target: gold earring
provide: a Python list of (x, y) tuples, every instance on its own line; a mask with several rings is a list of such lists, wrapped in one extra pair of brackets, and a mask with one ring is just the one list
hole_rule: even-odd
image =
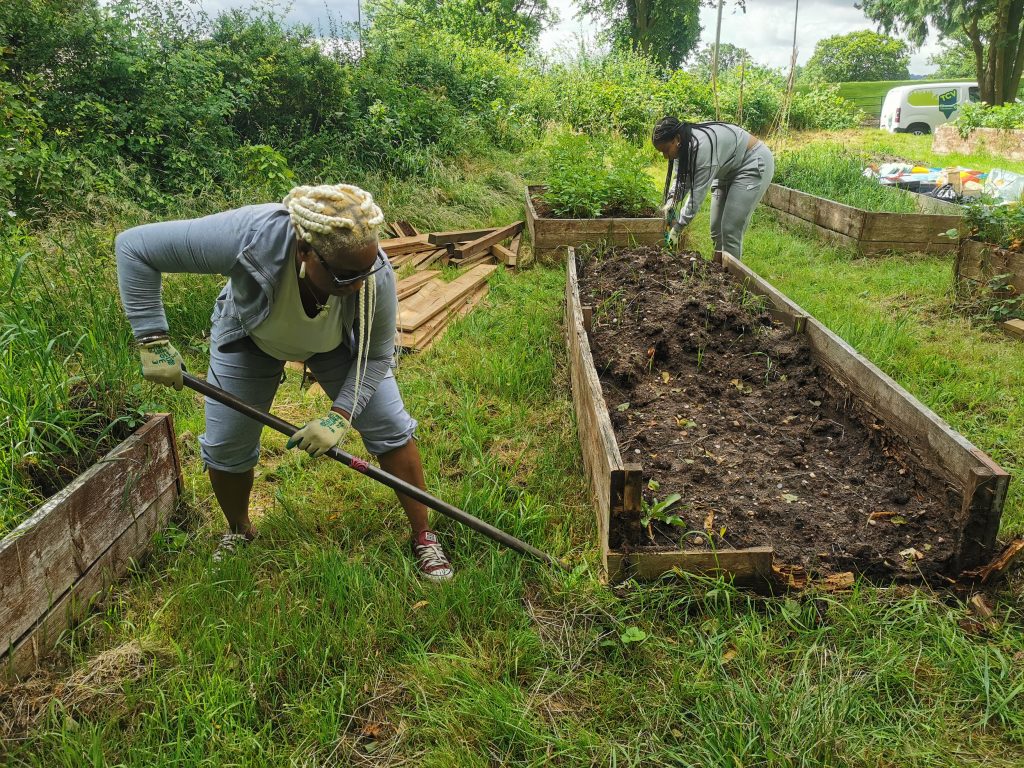
[(302, 261), (300, 265), (299, 276), (300, 279), (304, 279), (306, 276), (306, 262)]

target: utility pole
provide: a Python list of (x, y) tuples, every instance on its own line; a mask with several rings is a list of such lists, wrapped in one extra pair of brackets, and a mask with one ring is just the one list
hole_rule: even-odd
[(720, 115), (717, 85), (718, 63), (718, 58), (722, 18), (723, 0), (718, 0), (716, 32), (712, 65), (712, 85), (714, 97), (715, 111), (715, 119), (720, 121)]

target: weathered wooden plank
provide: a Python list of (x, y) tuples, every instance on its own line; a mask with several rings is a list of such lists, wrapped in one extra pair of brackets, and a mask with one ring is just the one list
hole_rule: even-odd
[(726, 574), (738, 584), (745, 585), (768, 584), (772, 579), (773, 548), (769, 547), (751, 547), (753, 548), (706, 551), (633, 552), (628, 554), (613, 552), (608, 553), (608, 579), (613, 580), (634, 577), (648, 580), (657, 578), (676, 569), (686, 572), (709, 575)]
[(419, 291), (424, 284), (436, 278), (440, 275), (440, 271), (436, 270), (422, 270), (424, 271), (415, 272), (411, 275), (398, 281), (396, 285), (397, 295), (399, 300), (403, 299)]
[(404, 332), (415, 331), (418, 327), (450, 305), (454, 304), (473, 292), (497, 269), (496, 265), (482, 264), (473, 267), (448, 284), (436, 279), (425, 285), (415, 294), (399, 304), (397, 330)]
[(986, 561), (995, 549), (1002, 508), (1008, 488), (1009, 475), (996, 475), (989, 467), (977, 466), (972, 468), (965, 487), (958, 525), (960, 538), (956, 548), (957, 557), (956, 566), (959, 572), (976, 566)]
[(962, 226), (962, 217), (935, 214), (913, 213), (868, 212), (861, 237), (865, 241), (931, 243), (949, 245), (955, 242), (942, 235), (949, 230)]
[(822, 228), (857, 239), (860, 238), (865, 225), (866, 217), (865, 211), (846, 205), (825, 199), (819, 197), (816, 209), (815, 223)]
[(469, 258), (477, 254), (485, 252), (493, 245), (511, 237), (522, 231), (524, 225), (524, 221), (518, 221), (510, 225), (495, 230), (469, 242), (463, 243), (455, 249), (453, 256), (457, 258)]
[(9, 648), (7, 653), (0, 657), (3, 677), (10, 681), (24, 677), (35, 670), (66, 629), (82, 620), (109, 587), (127, 571), (133, 561), (139, 559), (147, 550), (153, 535), (165, 526), (178, 498), (177, 485), (170, 485), (141, 512), (117, 538), (81, 575), (67, 592), (57, 597), (19, 641)]
[(819, 202), (822, 198), (794, 189), (790, 189), (789, 207), (788, 212), (796, 217), (812, 223), (816, 222)]
[(1018, 338), (1024, 338), (1024, 320), (1016, 319), (1011, 320), (1000, 323), (1000, 328), (1009, 334)]
[(602, 240), (615, 245), (658, 245), (663, 241), (664, 225), (661, 218), (556, 219), (538, 217), (531, 196), (542, 192), (543, 188), (534, 186), (527, 189), (526, 200), (527, 227), (531, 234), (535, 255), (548, 255), (562, 248), (590, 244), (595, 245)]
[(611, 511), (615, 497), (622, 498), (623, 464), (591, 353), (580, 304), (575, 253), (570, 247), (567, 265), (565, 330), (569, 352), (570, 377), (583, 461), (595, 507), (603, 567), (607, 567), (608, 539)]
[(956, 253), (957, 246), (955, 241), (927, 241), (929, 242), (903, 240), (898, 242), (875, 241), (861, 240), (858, 246), (859, 254), (866, 256), (873, 256), (892, 252), (903, 253), (920, 253), (935, 254)]
[(413, 332), (397, 332), (396, 337), (396, 345), (402, 348), (417, 351), (426, 351), (439, 339), (443, 336), (446, 329), (455, 319), (466, 315), (486, 296), (489, 290), (488, 284), (485, 280), (474, 292), (467, 296), (460, 302), (455, 302), (436, 315)]
[(173, 440), (173, 427), (169, 413), (153, 417), (140, 429), (44, 504), (31, 516), (0, 542), (0, 648), (8, 649), (26, 637), (52, 604), (69, 591), (81, 577), (142, 512), (149, 501), (171, 488), (176, 495), (180, 486), (180, 469)]
[(481, 229), (448, 231), (429, 233), (427, 236), (428, 242), (435, 245), (445, 245), (471, 241), (484, 236), (496, 230), (497, 228), (492, 227)]
[(969, 280), (981, 283), (986, 283), (998, 275), (1008, 275), (1007, 282), (1014, 286), (1016, 294), (1024, 292), (1024, 253), (1003, 249), (997, 246), (973, 240), (966, 240), (961, 243), (961, 249), (957, 264), (957, 282)]
[(514, 266), (516, 261), (516, 255), (509, 249), (499, 244), (495, 244), (490, 247), (490, 254), (499, 262), (507, 266)]

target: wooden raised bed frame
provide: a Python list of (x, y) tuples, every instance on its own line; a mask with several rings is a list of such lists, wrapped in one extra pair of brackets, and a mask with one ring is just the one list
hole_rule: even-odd
[(527, 227), (529, 231), (535, 256), (541, 258), (558, 254), (561, 250), (571, 246), (594, 245), (604, 241), (612, 245), (659, 245), (664, 242), (665, 226), (662, 218), (616, 218), (570, 219), (542, 218), (538, 215), (533, 203), (533, 196), (542, 193), (545, 188), (542, 184), (526, 187), (525, 203)]
[[(771, 314), (793, 332), (805, 335), (816, 363), (865, 404), (872, 413), (908, 441), (911, 451), (941, 477), (962, 499), (956, 518), (955, 569), (959, 572), (982, 564), (994, 553), (999, 524), (1010, 476), (986, 455), (835, 334), (743, 264), (725, 254), (722, 265), (749, 291), (766, 297)], [(590, 349), (587, 333), (589, 309), (581, 306), (574, 249), (570, 249), (567, 267), (566, 300), (566, 332), (572, 389), (584, 464), (595, 506), (602, 564), (611, 580), (631, 576), (654, 578), (673, 569), (703, 573), (728, 573), (739, 583), (764, 582), (772, 577), (772, 549), (768, 547), (711, 551), (706, 550), (620, 553), (609, 550), (609, 528), (613, 515), (639, 516), (641, 511), (642, 466), (622, 461)]]
[[(920, 195), (912, 195), (921, 213), (870, 212), (773, 183), (769, 185), (762, 202), (776, 218), (786, 224), (812, 229), (815, 233), (829, 240), (853, 249), (862, 255), (875, 255), (891, 251), (918, 252), (936, 254), (954, 252), (958, 249), (955, 240), (942, 235), (947, 231), (962, 226), (962, 214), (959, 206)], [(893, 194), (913, 194), (895, 188)]]
[(47, 502), (0, 542), (0, 661), (6, 678), (18, 678), (32, 672), (65, 629), (80, 620), (88, 612), (92, 599), (109, 587), (148, 547), (153, 534), (164, 526), (181, 490), (180, 466), (171, 414), (158, 414)]
[(996, 276), (1005, 274), (1009, 275), (1007, 282), (1014, 286), (1016, 294), (1024, 293), (1024, 254), (975, 240), (968, 239), (961, 242), (955, 268), (956, 287), (958, 291), (971, 290), (978, 286), (983, 286)]

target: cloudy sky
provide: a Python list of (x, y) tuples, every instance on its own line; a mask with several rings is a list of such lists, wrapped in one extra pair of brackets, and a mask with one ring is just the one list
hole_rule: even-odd
[[(792, 44), (794, 0), (747, 0), (747, 11), (743, 14), (727, 0), (723, 13), (721, 40), (747, 49), (757, 62), (777, 67), (788, 66)], [(854, 0), (805, 0), (801, 4), (797, 32), (798, 61), (803, 64), (811, 55), (818, 40), (833, 35), (864, 29), (874, 29), (874, 25), (854, 5)], [(574, 0), (549, 0), (550, 5), (558, 11), (561, 21), (543, 33), (540, 41), (542, 49), (553, 54), (566, 47), (573, 47), (579, 38), (593, 39), (597, 28), (591, 20), (577, 18)], [(334, 19), (354, 22), (357, 15), (356, 0), (278, 0), (274, 4), (280, 7), (290, 7), (287, 20), (308, 22), (322, 29), (326, 28), (327, 8)], [(926, 74), (935, 70), (926, 63), (929, 55), (938, 51), (934, 35), (923, 47), (912, 55), (910, 69), (912, 74)], [(716, 8), (705, 8), (701, 10), (702, 44), (713, 42), (716, 19)], [(198, 0), (204, 9), (211, 13), (230, 7), (245, 7), (253, 5), (257, 0)]]

